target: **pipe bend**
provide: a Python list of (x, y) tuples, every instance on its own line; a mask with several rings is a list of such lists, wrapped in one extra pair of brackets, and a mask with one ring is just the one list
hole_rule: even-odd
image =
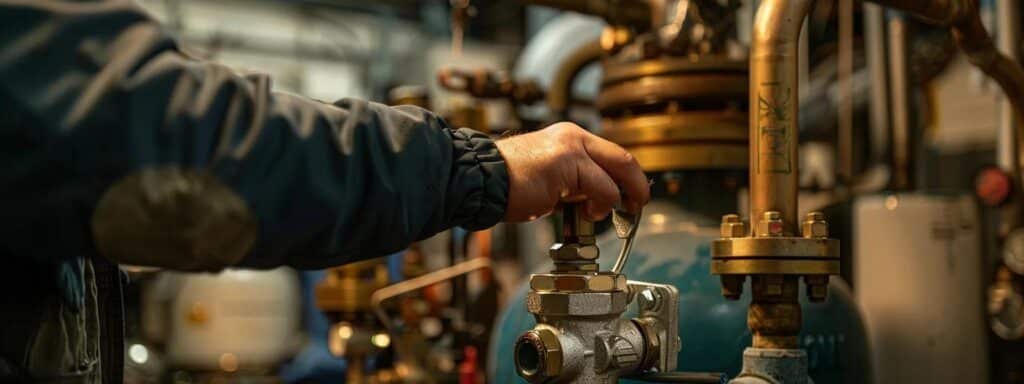
[(813, 0), (767, 0), (762, 2), (756, 14), (753, 26), (752, 46), (754, 49), (763, 48), (762, 44), (775, 44), (789, 42), (795, 42), (798, 38), (804, 19), (808, 13)]

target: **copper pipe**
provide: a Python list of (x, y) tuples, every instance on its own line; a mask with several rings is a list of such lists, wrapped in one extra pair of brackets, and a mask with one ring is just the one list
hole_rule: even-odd
[(852, 83), (854, 43), (853, 29), (854, 19), (853, 10), (854, 4), (853, 0), (837, 0), (839, 19), (838, 84), (840, 92), (838, 114), (838, 137), (837, 141), (838, 153), (838, 175), (841, 182), (848, 185), (852, 180), (854, 172), (853, 138), (854, 112)]
[[(1010, 59), (1016, 62), (1018, 58), (1018, 45), (1020, 41), (1019, 18), (1019, 0), (996, 0), (997, 27), (997, 35), (998, 50)], [(1000, 102), (1000, 116), (997, 145), (997, 164), (1008, 172), (1014, 172), (1017, 165), (1014, 161), (1014, 149), (1015, 136), (1014, 128), (1017, 123), (1014, 113), (1013, 105), (1004, 97)]]
[(797, 202), (798, 182), (797, 128), (798, 124), (798, 44), (800, 31), (812, 0), (766, 0), (761, 3), (754, 20), (750, 59), (750, 168), (750, 185), (751, 219), (761, 218), (766, 211), (779, 211), (784, 224), (784, 235), (791, 236), (798, 234)]
[(916, 167), (914, 160), (916, 148), (912, 126), (911, 101), (911, 88), (908, 58), (909, 52), (906, 20), (902, 17), (893, 17), (888, 21), (889, 39), (889, 67), (891, 71), (891, 85), (890, 94), (892, 110), (892, 178), (890, 187), (895, 190), (904, 191), (913, 189)]
[(461, 276), (480, 269), (491, 268), (491, 260), (487, 258), (474, 258), (457, 264), (382, 288), (374, 292), (370, 297), (371, 307), (379, 320), (389, 331), (393, 336), (393, 322), (382, 305), (384, 301), (403, 294), (417, 290)]

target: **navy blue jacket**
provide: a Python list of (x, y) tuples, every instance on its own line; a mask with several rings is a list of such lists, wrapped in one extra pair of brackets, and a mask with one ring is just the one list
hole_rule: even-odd
[(349, 98), (332, 104), (272, 90), (267, 76), (241, 74), (223, 65), (190, 57), (154, 21), (129, 0), (86, 1), (0, 0), (0, 247), (0, 259), (46, 266), (54, 272), (53, 284), (74, 307), (83, 305), (83, 262), (99, 255), (118, 263), (145, 264), (184, 270), (216, 270), (231, 266), (319, 268), (387, 254), (450, 227), (481, 229), (494, 225), (504, 216), (509, 182), (503, 160), (490, 138), (468, 129), (452, 129), (433, 113), (414, 107), (392, 107)]
[[(271, 90), (270, 79), (260, 75), (244, 76), (225, 66), (187, 57), (161, 27), (129, 1), (60, 2), (0, 0), (0, 165), (0, 199), (4, 218), (0, 249), (43, 260), (62, 255), (82, 254), (94, 248), (92, 223), (97, 203), (116, 181), (151, 170), (157, 179), (169, 177), (178, 170), (226, 187), (229, 194), (238, 194), (259, 228), (254, 245), (231, 264), (262, 267), (282, 265), (322, 267), (393, 252), (416, 240), (457, 225), (472, 229), (489, 227), (503, 218), (507, 192), (507, 174), (501, 157), (488, 137), (467, 129), (453, 130), (432, 113), (413, 107), (391, 107), (350, 98), (331, 104)], [(181, 264), (173, 260), (148, 260), (160, 265), (190, 269), (219, 269), (228, 265), (191, 260)], [(184, 212), (174, 218), (182, 229), (189, 229), (189, 216), (205, 212)], [(195, 234), (197, 244), (217, 234)], [(139, 224), (141, 219), (124, 218), (126, 224)]]

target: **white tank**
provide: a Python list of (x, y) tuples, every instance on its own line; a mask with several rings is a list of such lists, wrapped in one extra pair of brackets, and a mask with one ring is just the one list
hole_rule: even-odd
[(869, 196), (857, 199), (854, 204), (854, 290), (864, 313), (874, 359), (875, 374), (879, 383), (987, 383), (987, 354), (983, 313), (982, 261), (978, 213), (973, 200), (967, 196), (935, 196), (915, 194)]
[(303, 341), (300, 331), (301, 312), (298, 279), (292, 269), (280, 268), (268, 271), (226, 270), (218, 274), (198, 273), (192, 274), (165, 272), (152, 287), (155, 292), (147, 293), (147, 306), (164, 307), (159, 310), (147, 310), (143, 315), (146, 326), (152, 328), (146, 334), (164, 333), (158, 337), (166, 343), (166, 365), (191, 370), (221, 372), (241, 372), (273, 368), (294, 354)]

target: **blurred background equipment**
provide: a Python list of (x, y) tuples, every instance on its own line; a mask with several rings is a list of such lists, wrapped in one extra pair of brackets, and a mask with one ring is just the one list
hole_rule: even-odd
[[(221, 0), (138, 0), (193, 54), (245, 70), (271, 74), (276, 89), (331, 101), (347, 96), (438, 111), (452, 126), (474, 128), (497, 137), (539, 129), (558, 120), (572, 120), (631, 151), (652, 180), (652, 201), (635, 224), (629, 261), (619, 271), (607, 253), (624, 247), (610, 220), (586, 228), (552, 217), (470, 233), (456, 227), (388, 257), (319, 271), (227, 271), (217, 274), (186, 274), (126, 267), (132, 277), (127, 292), (126, 381), (135, 383), (324, 382), (505, 383), (556, 377), (563, 383), (597, 377), (652, 382), (720, 382), (722, 377), (685, 372), (720, 372), (739, 382), (756, 382), (766, 374), (784, 382), (849, 383), (930, 382), (1024, 383), (1024, 194), (1022, 169), (1024, 72), (1019, 64), (1021, 8), (1016, 0), (878, 1), (741, 0)], [(600, 314), (560, 313), (545, 301), (547, 296), (579, 297), (596, 294), (587, 287), (577, 293), (572, 283), (610, 277), (613, 307)], [(566, 266), (559, 248), (604, 249), (607, 257)], [(671, 352), (672, 333), (678, 335), (682, 348)]]

